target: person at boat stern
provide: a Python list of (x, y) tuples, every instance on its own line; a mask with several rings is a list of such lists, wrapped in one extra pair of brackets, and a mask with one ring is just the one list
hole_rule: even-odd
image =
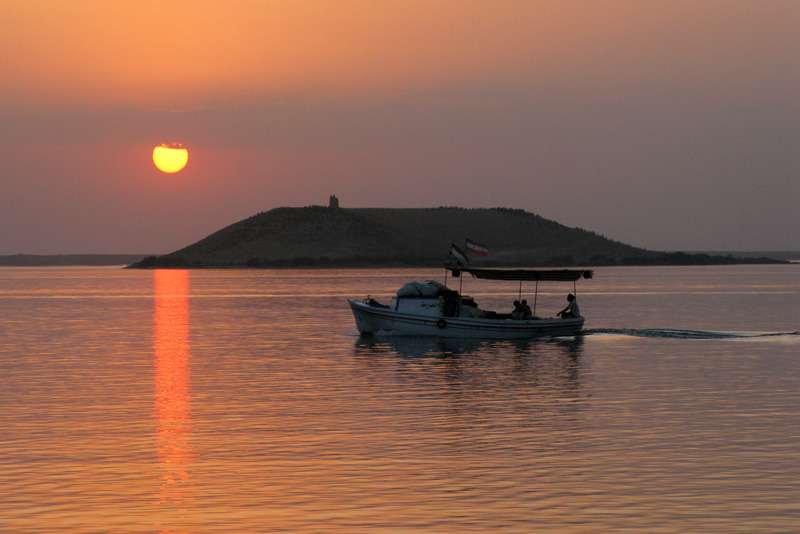
[(567, 295), (567, 299), (568, 303), (566, 307), (556, 314), (563, 319), (570, 318), (575, 318), (580, 317), (580, 313), (576, 297), (571, 293)]

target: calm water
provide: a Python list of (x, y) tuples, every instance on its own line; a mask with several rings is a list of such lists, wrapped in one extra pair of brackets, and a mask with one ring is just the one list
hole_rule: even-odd
[[(800, 335), (748, 337), (743, 333), (794, 332), (800, 328), (800, 265), (705, 268), (599, 268), (596, 278), (579, 284), (579, 299), (591, 332), (582, 338), (515, 342), (460, 342), (402, 338), (359, 339), (344, 300), (345, 296), (387, 296), (407, 279), (441, 278), (440, 271), (411, 270), (261, 271), (255, 270), (129, 271), (112, 268), (0, 269), (0, 532), (395, 532), (536, 531), (733, 532), (800, 531)], [(517, 287), (466, 280), (464, 290), (483, 305), (508, 308)], [(554, 284), (539, 296), (537, 314), (557, 312), (569, 286)]]

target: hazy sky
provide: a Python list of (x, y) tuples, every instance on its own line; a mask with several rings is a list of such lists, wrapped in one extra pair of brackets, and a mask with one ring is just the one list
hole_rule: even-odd
[[(480, 0), (282, 0), (240, 1), (4, 0), (0, 10), (0, 252), (166, 252), (189, 243), (228, 223), (275, 206), (323, 203), (335, 192), (344, 206), (508, 206), (522, 208), (637, 245), (660, 249), (800, 249), (800, 2), (793, 0), (588, 1)], [(188, 168), (173, 176), (156, 171), (150, 159), (154, 144), (179, 140), (192, 151)]]

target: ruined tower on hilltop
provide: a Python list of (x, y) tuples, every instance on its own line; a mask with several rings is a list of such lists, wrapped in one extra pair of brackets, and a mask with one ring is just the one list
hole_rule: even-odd
[(329, 198), (329, 203), (328, 207), (331, 208), (339, 208), (339, 201), (336, 195), (331, 195)]

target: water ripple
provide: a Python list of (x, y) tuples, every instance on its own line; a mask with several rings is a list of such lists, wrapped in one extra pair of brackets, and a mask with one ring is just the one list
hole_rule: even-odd
[[(770, 265), (768, 284), (758, 266), (727, 268), (723, 283), (701, 269), (610, 269), (597, 273), (598, 294), (580, 296), (591, 328), (576, 338), (505, 341), (357, 337), (341, 294), (388, 293), (408, 277), (431, 278), (431, 271), (118, 271), (91, 269), (45, 270), (42, 276), (0, 269), (0, 294), (26, 298), (0, 298), (0, 532), (74, 532), (225, 533), (238, 532), (609, 532), (791, 532), (800, 524), (800, 466), (796, 460), (800, 444), (800, 361), (797, 357), (797, 276)], [(469, 291), (483, 303), (501, 308), (509, 304), (505, 292), (493, 286)], [(543, 310), (557, 310), (564, 296), (554, 292), (538, 301)], [(646, 292), (652, 273), (658, 273), (658, 296)], [(685, 288), (716, 293), (687, 298)], [(645, 328), (646, 323), (674, 325), (671, 329)], [(629, 293), (622, 304), (614, 289)], [(123, 298), (61, 298), (109, 295)], [(691, 308), (692, 317), (675, 312)]]

